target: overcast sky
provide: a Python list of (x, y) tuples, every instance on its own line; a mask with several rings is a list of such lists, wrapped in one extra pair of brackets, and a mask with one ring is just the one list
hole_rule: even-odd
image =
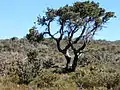
[[(14, 36), (20, 38), (26, 35), (27, 32), (28, 34), (28, 29), (32, 27), (33, 26), (33, 22), (35, 21), (37, 16), (44, 13), (47, 7), (54, 8), (58, 8), (67, 4), (71, 5), (73, 3), (76, 1), (86, 1), (84, 0), (0, 0), (0, 39), (10, 38)], [(100, 6), (104, 8), (108, 11), (114, 11), (116, 14), (117, 18), (111, 19), (106, 25), (107, 27), (102, 29), (102, 30), (96, 33), (95, 39), (115, 40), (120, 40), (120, 0), (92, 0), (100, 3)]]

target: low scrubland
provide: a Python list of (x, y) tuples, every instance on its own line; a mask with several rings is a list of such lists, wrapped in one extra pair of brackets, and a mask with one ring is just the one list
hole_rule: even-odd
[[(91, 41), (84, 51), (87, 51), (80, 56), (77, 68), (75, 72), (67, 73), (63, 73), (65, 64), (66, 62), (64, 56), (60, 53), (58, 51), (56, 47), (56, 45), (53, 39), (49, 38), (47, 38), (38, 43), (34, 42), (30, 43), (26, 38), (23, 38), (19, 39), (15, 37), (10, 39), (0, 40), (0, 90), (120, 90), (120, 41), (115, 41), (95, 40)], [(65, 42), (64, 39), (61, 44), (64, 46)], [(78, 46), (80, 43), (79, 41)]]

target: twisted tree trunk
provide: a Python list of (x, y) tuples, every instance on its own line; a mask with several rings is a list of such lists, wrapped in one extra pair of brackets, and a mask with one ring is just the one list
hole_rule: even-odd
[[(66, 61), (66, 67), (65, 68), (67, 72), (74, 72), (77, 66), (78, 56), (76, 53), (75, 56), (74, 56), (72, 61), (72, 56), (70, 56), (68, 50), (65, 55), (64, 55), (66, 59), (67, 63)], [(71, 63), (71, 67), (70, 65)]]
[(66, 65), (65, 69), (68, 70), (69, 69), (69, 65), (71, 61), (71, 57), (68, 51), (68, 49), (64, 55), (66, 59), (67, 63), (66, 61)]

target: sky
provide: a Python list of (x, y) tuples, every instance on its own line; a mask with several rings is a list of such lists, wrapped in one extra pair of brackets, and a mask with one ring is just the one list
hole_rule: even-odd
[[(58, 8), (67, 4), (71, 5), (76, 1), (86, 1), (84, 0), (0, 0), (0, 39), (4, 39), (14, 37), (22, 38), (23, 37), (28, 33), (29, 27), (30, 29), (33, 25), (33, 22), (36, 21), (36, 17), (40, 14), (41, 16), (44, 12), (45, 13), (47, 7), (54, 8)], [(99, 2), (100, 4), (100, 6), (104, 8), (108, 11), (113, 11), (117, 17), (117, 18), (112, 19), (106, 24), (106, 28), (104, 28), (100, 31), (97, 32), (94, 38), (95, 39), (101, 39), (114, 41), (115, 40), (120, 40), (120, 0), (94, 0), (92, 1)]]

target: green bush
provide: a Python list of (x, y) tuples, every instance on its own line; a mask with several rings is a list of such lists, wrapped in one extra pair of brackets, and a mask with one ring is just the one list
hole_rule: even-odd
[(39, 31), (34, 29), (36, 28), (32, 28), (30, 29), (29, 30), (29, 34), (26, 35), (26, 37), (31, 43), (36, 42), (41, 42), (39, 41), (43, 40), (43, 34), (38, 32)]
[(85, 88), (101, 87), (105, 87), (109, 89), (112, 88), (113, 88), (119, 85), (120, 81), (120, 72), (119, 72), (114, 68), (109, 65), (109, 67), (105, 67), (108, 66), (104, 64), (102, 65), (100, 64), (96, 65), (92, 64), (94, 65), (90, 65), (83, 67), (76, 72), (74, 76), (73, 74), (73, 78), (78, 86), (82, 86), (81, 85)]
[(44, 72), (44, 70), (40, 72), (40, 76), (39, 74), (30, 84), (37, 85), (37, 87), (42, 88), (47, 88), (54, 87), (55, 84), (54, 83), (59, 79), (59, 75), (58, 77), (57, 75), (45, 70)]

